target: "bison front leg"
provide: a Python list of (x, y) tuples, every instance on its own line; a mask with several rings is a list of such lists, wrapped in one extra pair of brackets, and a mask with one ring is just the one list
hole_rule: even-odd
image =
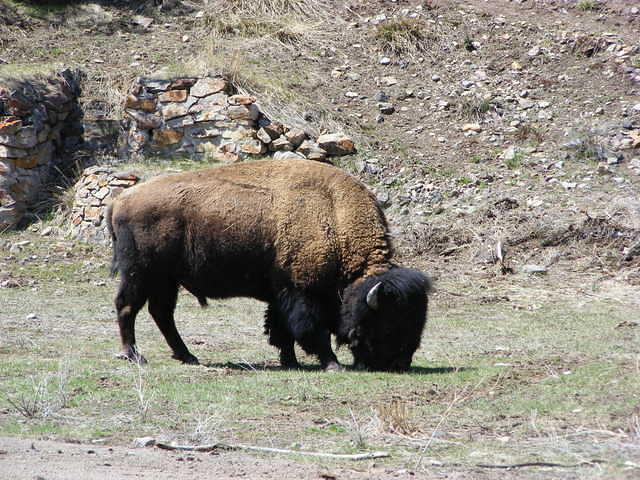
[(156, 324), (165, 338), (173, 353), (172, 357), (187, 364), (199, 364), (198, 359), (190, 353), (183, 341), (175, 325), (174, 312), (176, 306), (178, 287), (176, 284), (168, 283), (162, 286), (156, 285), (152, 288), (153, 292), (149, 297), (148, 309)]
[(289, 330), (285, 319), (278, 315), (278, 310), (273, 304), (269, 304), (265, 314), (265, 332), (269, 337), (269, 344), (274, 346), (280, 350), (280, 363), (283, 368), (288, 369), (299, 369), (300, 366), (296, 357), (294, 346), (295, 339)]
[(331, 337), (326, 325), (326, 313), (322, 307), (321, 302), (298, 291), (285, 291), (279, 296), (278, 308), (286, 319), (287, 329), (306, 353), (317, 355), (323, 369), (330, 371), (343, 369), (331, 347)]

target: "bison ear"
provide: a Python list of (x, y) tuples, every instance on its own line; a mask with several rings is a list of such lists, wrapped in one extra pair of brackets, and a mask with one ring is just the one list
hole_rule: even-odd
[(380, 288), (383, 282), (378, 282), (371, 288), (367, 294), (366, 299), (367, 305), (373, 310), (378, 310), (379, 306), (379, 296)]

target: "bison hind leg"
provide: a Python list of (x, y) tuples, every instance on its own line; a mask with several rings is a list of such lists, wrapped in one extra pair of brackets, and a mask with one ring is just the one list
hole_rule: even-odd
[(135, 330), (135, 321), (137, 314), (144, 304), (147, 298), (141, 283), (130, 281), (128, 275), (123, 275), (115, 302), (122, 347), (122, 353), (116, 355), (120, 358), (125, 359), (140, 364), (146, 363), (145, 359), (139, 352), (136, 345)]
[(167, 343), (173, 351), (172, 358), (179, 360), (187, 364), (199, 364), (198, 359), (190, 353), (183, 341), (175, 325), (174, 312), (176, 306), (178, 290), (178, 284), (167, 279), (155, 282), (151, 289), (148, 306), (149, 312), (163, 335)]

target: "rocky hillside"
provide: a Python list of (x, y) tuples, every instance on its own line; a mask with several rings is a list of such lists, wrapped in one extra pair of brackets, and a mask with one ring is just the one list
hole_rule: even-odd
[[(240, 88), (259, 99), (260, 108), (276, 120), (317, 133), (342, 130), (355, 138), (359, 153), (336, 162), (368, 183), (385, 206), (397, 235), (397, 244), (406, 261), (421, 264), (437, 274), (500, 276), (509, 272), (588, 271), (630, 282), (640, 282), (640, 36), (640, 9), (626, 1), (526, 0), (415, 1), (239, 0), (191, 0), (77, 3), (0, 0), (0, 71), (23, 75), (58, 63), (85, 71), (82, 101), (88, 126), (97, 119), (120, 120), (125, 93), (136, 77), (162, 71), (168, 74), (223, 72), (229, 74)], [(101, 162), (115, 162), (108, 150), (101, 153)]]

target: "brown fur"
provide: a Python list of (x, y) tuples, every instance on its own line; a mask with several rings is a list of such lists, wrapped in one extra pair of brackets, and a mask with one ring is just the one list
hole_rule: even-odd
[[(277, 252), (275, 260), (279, 268), (288, 273), (296, 286), (306, 288), (338, 279), (349, 281), (368, 272), (388, 268), (392, 251), (384, 218), (373, 196), (364, 185), (337, 168), (316, 162), (295, 160), (270, 161), (265, 160), (158, 177), (125, 192), (112, 203), (112, 216), (116, 224), (126, 218), (137, 219), (135, 237), (140, 245), (181, 241), (188, 250), (196, 237), (214, 236), (219, 242), (221, 234), (228, 242), (248, 242), (252, 245), (260, 243), (266, 251), (274, 247)], [(140, 218), (149, 219), (146, 223), (139, 223)], [(183, 233), (180, 226), (185, 226), (189, 229)]]

